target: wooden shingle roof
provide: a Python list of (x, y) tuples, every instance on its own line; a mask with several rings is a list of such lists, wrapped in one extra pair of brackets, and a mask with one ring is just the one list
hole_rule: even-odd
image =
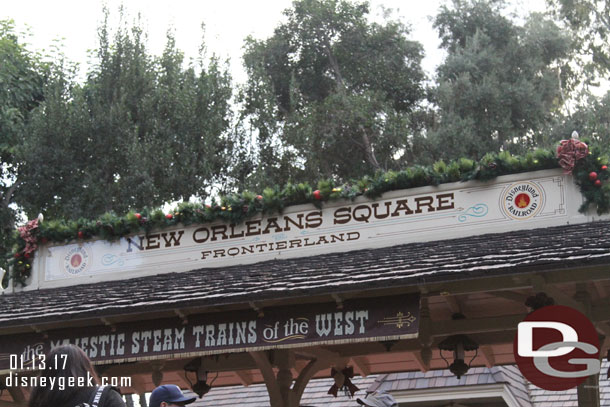
[(230, 304), (246, 304), (250, 301), (283, 298), (302, 298), (310, 296), (373, 289), (393, 288), (437, 281), (447, 281), (532, 271), (547, 271), (610, 263), (610, 221), (599, 221), (589, 223), (485, 235), (456, 239), (407, 244), (384, 248), (327, 254), (310, 257), (269, 261), (246, 265), (200, 269), (187, 272), (163, 274), (132, 279), (51, 289), (36, 290), (0, 295), (0, 328), (78, 319), (100, 317), (132, 313), (150, 313), (170, 307), (219, 306)]

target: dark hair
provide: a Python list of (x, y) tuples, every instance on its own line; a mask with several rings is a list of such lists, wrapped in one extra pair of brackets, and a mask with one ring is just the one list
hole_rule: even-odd
[[(42, 387), (39, 382), (31, 391), (28, 407), (62, 407), (72, 400), (77, 393), (91, 387), (85, 382), (86, 387), (69, 387), (67, 384), (68, 378), (72, 377), (77, 378), (81, 377), (86, 378), (88, 374), (93, 377), (95, 384), (99, 384), (99, 379), (89, 359), (82, 349), (74, 345), (64, 345), (53, 348), (45, 358), (46, 365), (45, 369), (40, 372), (39, 378), (46, 377), (46, 386)], [(66, 384), (63, 390), (57, 389), (57, 383), (61, 380)], [(49, 383), (52, 379), (55, 384), (55, 388), (51, 388)]]

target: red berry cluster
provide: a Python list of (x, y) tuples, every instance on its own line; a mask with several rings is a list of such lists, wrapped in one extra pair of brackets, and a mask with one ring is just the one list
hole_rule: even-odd
[[(599, 175), (601, 175), (594, 171), (593, 171), (589, 173), (589, 179), (596, 187), (600, 187), (602, 186), (602, 182), (600, 178), (599, 180)], [(607, 171), (608, 166), (604, 165), (602, 167), (601, 165), (600, 171)]]

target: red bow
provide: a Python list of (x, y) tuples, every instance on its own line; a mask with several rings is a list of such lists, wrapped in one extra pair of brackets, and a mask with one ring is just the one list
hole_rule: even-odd
[(23, 226), (18, 228), (19, 233), (21, 238), (27, 243), (23, 252), (26, 254), (31, 254), (36, 251), (38, 246), (37, 241), (36, 233), (39, 226), (39, 219), (35, 219), (28, 222)]
[(341, 371), (338, 371), (332, 367), (331, 372), (331, 378), (335, 379), (335, 384), (332, 385), (327, 393), (337, 397), (338, 390), (343, 390), (348, 397), (352, 397), (359, 388), (352, 383), (350, 379), (354, 378), (354, 372), (353, 367), (347, 367)]
[(557, 156), (560, 166), (564, 169), (566, 174), (571, 174), (577, 160), (581, 159), (587, 156), (588, 152), (589, 152), (587, 144), (584, 143), (575, 138), (568, 140), (562, 140), (557, 149)]

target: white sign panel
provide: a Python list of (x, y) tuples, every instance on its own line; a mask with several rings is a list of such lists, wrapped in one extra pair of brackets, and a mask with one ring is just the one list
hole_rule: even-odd
[(389, 246), (472, 235), (565, 224), (568, 219), (580, 216), (577, 212), (580, 201), (573, 203), (568, 214), (567, 202), (568, 188), (581, 199), (572, 182), (556, 171), (542, 173), (550, 175), (529, 179), (522, 176), (502, 177), (494, 183), (483, 184), (476, 182), (446, 184), (439, 187), (431, 187), (389, 192), (377, 201), (360, 198), (353, 202), (332, 202), (320, 210), (310, 205), (302, 205), (289, 208), (283, 214), (249, 219), (240, 225), (221, 223), (180, 227), (123, 238), (116, 242), (94, 241), (46, 248), (41, 251), (43, 273), (39, 274), (39, 287), (47, 287), (113, 279), (120, 279), (153, 274), (250, 263), (274, 259), (311, 256), (323, 253)]

